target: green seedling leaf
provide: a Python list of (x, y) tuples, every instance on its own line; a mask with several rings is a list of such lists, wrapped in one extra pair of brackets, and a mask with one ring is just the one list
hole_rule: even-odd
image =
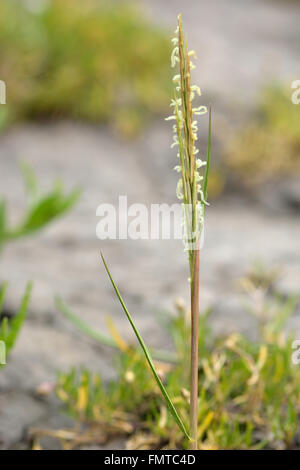
[[(8, 320), (7, 318), (3, 318), (2, 322), (0, 322), (0, 341), (5, 341), (7, 332), (7, 326)], [(2, 284), (0, 291), (0, 315), (1, 315), (5, 298), (8, 285), (8, 283), (6, 282)]]
[(25, 320), (27, 313), (31, 294), (33, 286), (32, 282), (28, 282), (19, 310), (16, 315), (10, 323), (8, 328), (8, 332), (5, 339), (7, 353), (9, 353), (14, 346), (22, 326)]
[(6, 316), (2, 321), (0, 327), (0, 341), (6, 341), (8, 326), (8, 319)]
[(81, 191), (76, 189), (68, 196), (64, 196), (60, 191), (56, 191), (42, 198), (30, 211), (22, 226), (14, 235), (27, 235), (42, 228), (47, 224), (67, 211), (76, 203), (80, 195)]
[[(77, 327), (81, 331), (89, 337), (101, 344), (117, 349), (118, 348), (114, 340), (107, 336), (101, 333), (96, 331), (88, 324), (72, 311), (63, 301), (59, 296), (56, 296), (55, 301), (57, 309)], [(160, 360), (166, 362), (173, 363), (177, 363), (178, 359), (176, 355), (171, 353), (171, 352), (159, 350), (153, 351), (153, 356), (156, 360)]]
[(164, 386), (157, 373), (152, 359), (149, 351), (136, 327), (134, 322), (124, 302), (114, 281), (104, 258), (103, 254), (101, 252), (101, 257), (105, 267), (107, 273), (109, 277), (116, 294), (127, 317), (129, 322), (131, 325), (135, 334), (144, 353), (151, 370), (159, 388), (171, 413), (175, 420), (178, 426), (183, 433), (187, 439), (191, 440), (190, 436), (189, 436), (181, 419), (178, 414), (176, 409), (173, 404), (169, 396), (167, 391)]
[(0, 294), (0, 314), (1, 314), (3, 307), (4, 302), (7, 289), (8, 285), (8, 283), (6, 282), (1, 285)]
[(71, 311), (69, 307), (67, 307), (60, 297), (56, 296), (55, 301), (57, 309), (76, 326), (84, 333), (91, 338), (104, 345), (115, 348), (116, 346), (115, 342), (110, 338), (96, 331), (85, 322), (78, 316)]
[(206, 168), (203, 185), (203, 189), (204, 199), (207, 200), (207, 194), (208, 182), (210, 167), (211, 146), (211, 114), (212, 114), (211, 110), (211, 106), (209, 106), (209, 120), (208, 139), (207, 159), (206, 162)]

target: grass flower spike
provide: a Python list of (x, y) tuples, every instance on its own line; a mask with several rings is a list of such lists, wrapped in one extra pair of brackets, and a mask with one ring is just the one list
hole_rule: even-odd
[[(187, 50), (182, 30), (180, 15), (176, 32), (176, 36), (172, 41), (174, 47), (171, 56), (171, 66), (180, 68), (173, 79), (174, 87), (174, 96), (171, 102), (173, 113), (167, 120), (174, 121), (173, 128), (174, 134), (172, 147), (178, 147), (178, 156), (181, 163), (174, 168), (181, 174), (177, 187), (177, 197), (183, 201), (183, 222), (185, 230), (184, 241), (185, 247), (188, 252), (190, 268), (191, 300), (191, 381), (190, 404), (190, 431), (188, 432), (157, 372), (149, 350), (145, 344), (126, 306), (114, 281), (107, 264), (101, 253), (102, 260), (115, 292), (137, 338), (156, 382), (170, 412), (182, 433), (191, 443), (191, 449), (197, 449), (198, 401), (198, 339), (199, 317), (199, 263), (200, 239), (203, 228), (207, 193), (208, 171), (209, 171), (211, 126), (209, 124), (209, 140), (207, 158), (206, 163), (196, 156), (199, 152), (195, 145), (198, 138), (198, 120), (194, 117), (207, 113), (207, 108), (203, 106), (193, 107), (193, 101), (197, 96), (201, 96), (200, 88), (196, 85), (191, 85), (191, 71), (194, 67), (190, 57), (195, 57), (195, 52)], [(201, 169), (206, 165), (205, 175), (201, 176)]]
[[(203, 161), (198, 157), (199, 151), (196, 144), (198, 137), (198, 124), (197, 117), (207, 113), (206, 105), (194, 106), (194, 101), (197, 96), (201, 96), (201, 91), (199, 87), (191, 84), (191, 71), (195, 66), (190, 57), (196, 58), (195, 51), (188, 51), (182, 28), (181, 15), (178, 16), (178, 26), (175, 32), (176, 37), (171, 40), (174, 47), (171, 56), (171, 66), (178, 69), (173, 79), (174, 89), (174, 96), (170, 102), (174, 113), (166, 119), (175, 121), (173, 128), (174, 133), (172, 147), (177, 147), (180, 164), (175, 167), (176, 171), (180, 172), (180, 177), (177, 187), (177, 197), (183, 201), (183, 223), (184, 229), (183, 240), (189, 257), (191, 300), (191, 353), (190, 434), (193, 440), (192, 445), (193, 450), (197, 448), (198, 407), (198, 335), (199, 313), (199, 283), (200, 261), (200, 250), (201, 236), (203, 232), (205, 207), (206, 207), (207, 189), (210, 155), (211, 121), (211, 111), (209, 115), (209, 138), (207, 160)], [(206, 166), (205, 175), (201, 175), (201, 169)]]

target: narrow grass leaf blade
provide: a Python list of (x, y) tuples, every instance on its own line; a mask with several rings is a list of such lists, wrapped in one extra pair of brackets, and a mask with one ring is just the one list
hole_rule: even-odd
[(114, 281), (104, 258), (103, 254), (101, 252), (101, 257), (108, 275), (112, 284), (116, 294), (127, 317), (129, 322), (131, 325), (142, 349), (156, 381), (170, 411), (181, 431), (182, 431), (186, 438), (191, 439), (186, 430), (184, 425), (175, 408), (169, 396), (167, 391), (164, 386), (157, 373), (152, 359), (148, 349), (135, 325), (133, 320), (124, 302)]
[(207, 197), (207, 192), (208, 182), (210, 167), (211, 146), (211, 106), (209, 106), (209, 120), (208, 139), (207, 159), (206, 162), (206, 170), (204, 178), (203, 189), (204, 198), (206, 201)]
[(100, 343), (111, 347), (116, 348), (116, 345), (114, 341), (108, 337), (96, 331), (85, 322), (78, 316), (72, 312), (68, 306), (63, 302), (61, 298), (57, 296), (55, 299), (56, 306), (58, 310), (76, 326), (77, 326), (79, 330), (86, 334), (86, 335)]
[(6, 316), (2, 321), (0, 327), (0, 341), (6, 341), (8, 326), (8, 319)]
[[(100, 344), (116, 349), (118, 349), (118, 347), (114, 340), (98, 331), (96, 331), (87, 323), (83, 320), (70, 309), (63, 301), (59, 296), (55, 296), (55, 303), (58, 310), (69, 320), (83, 333)], [(172, 353), (167, 351), (155, 350), (153, 353), (153, 357), (157, 360), (164, 361), (162, 362), (176, 363), (178, 359), (176, 355)]]
[(29, 282), (27, 285), (19, 310), (16, 315), (11, 322), (9, 326), (9, 333), (6, 339), (6, 343), (7, 353), (9, 353), (13, 347), (16, 341), (27, 314), (30, 298), (33, 286), (33, 282)]
[(8, 286), (8, 284), (9, 283), (5, 282), (1, 285), (0, 290), (0, 314), (2, 311), (4, 302)]

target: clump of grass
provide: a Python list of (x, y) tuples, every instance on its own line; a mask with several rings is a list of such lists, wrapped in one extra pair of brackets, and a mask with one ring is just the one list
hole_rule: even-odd
[[(227, 336), (213, 337), (209, 325), (210, 311), (203, 313), (199, 316), (199, 368), (200, 398), (199, 402), (197, 436), (199, 449), (285, 449), (297, 446), (296, 438), (300, 408), (300, 368), (291, 364), (292, 338), (285, 330), (286, 322), (295, 309), (296, 298), (284, 299), (278, 295), (272, 281), (269, 290), (264, 284), (264, 296), (258, 307), (255, 302), (262, 288), (261, 280), (256, 280), (251, 274), (242, 280), (252, 286), (247, 292), (251, 309), (258, 319), (257, 340), (253, 341), (244, 336), (234, 333)], [(86, 370), (58, 374), (57, 393), (69, 414), (83, 425), (75, 439), (68, 441), (68, 447), (77, 446), (81, 435), (90, 430), (89, 438), (93, 441), (101, 435), (104, 442), (117, 435), (124, 435), (129, 449), (172, 449), (186, 447), (187, 443), (178, 427), (174, 426), (172, 416), (167, 413), (166, 406), (161, 400), (159, 388), (151, 378), (151, 371), (146, 365), (145, 358), (141, 351), (122, 340), (122, 348), (116, 353), (115, 364), (117, 378), (108, 384), (103, 383), (99, 374), (94, 374)], [(171, 362), (156, 361), (155, 366), (180, 412), (182, 419), (187, 421), (189, 413), (189, 393), (184, 387), (187, 373), (186, 366), (189, 359), (189, 352), (186, 346), (186, 338), (190, 328), (190, 318), (188, 312), (182, 305), (178, 305), (176, 316), (166, 313), (160, 314), (160, 323), (173, 340), (175, 349), (175, 360)]]
[[(30, 282), (27, 286), (20, 307), (18, 311), (10, 322), (6, 316), (2, 317), (2, 311), (8, 284), (4, 283), (0, 288), (0, 340), (5, 346), (5, 354), (7, 358), (14, 346), (27, 315), (28, 307), (32, 289), (32, 283)], [(0, 362), (0, 369), (3, 365)]]
[[(32, 168), (27, 163), (23, 162), (22, 169), (27, 197), (27, 203), (22, 220), (13, 227), (9, 222), (9, 217), (7, 207), (7, 201), (2, 195), (0, 198), (0, 254), (7, 244), (14, 242), (19, 239), (25, 237), (35, 234), (41, 230), (55, 219), (61, 216), (71, 209), (77, 202), (81, 192), (79, 188), (75, 189), (68, 194), (65, 194), (62, 182), (58, 180), (54, 185), (52, 190), (45, 192), (41, 191), (37, 178)], [(5, 316), (1, 316), (7, 288), (7, 282), (0, 285), (0, 341), (2, 341), (7, 355), (9, 354), (14, 346), (20, 331), (26, 318), (28, 306), (32, 288), (32, 283), (28, 283), (20, 308), (11, 321)]]
[(2, 126), (16, 120), (46, 117), (70, 118), (98, 122), (108, 122), (120, 131), (126, 136), (133, 136), (151, 113), (163, 113), (167, 107), (169, 92), (169, 72), (166, 63), (169, 52), (169, 46), (165, 33), (153, 26), (139, 14), (138, 9), (131, 3), (119, 3), (117, 7), (109, 2), (70, 0), (55, 0), (40, 3), (45, 5), (41, 10), (33, 10), (28, 7), (31, 3), (14, 0), (1, 0), (0, 9), (0, 76), (7, 84), (7, 105), (1, 107), (0, 125)]
[(52, 190), (48, 192), (42, 193), (36, 176), (32, 168), (27, 163), (23, 162), (22, 169), (27, 197), (27, 206), (22, 221), (14, 227), (11, 227), (8, 221), (7, 206), (7, 202), (4, 198), (0, 200), (0, 252), (6, 244), (16, 240), (33, 234), (41, 230), (55, 219), (61, 216), (71, 209), (75, 205), (79, 198), (81, 192), (79, 188), (75, 189), (68, 194), (65, 194), (62, 182), (59, 180), (55, 182)]
[(245, 186), (252, 187), (265, 182), (295, 174), (300, 172), (300, 131), (299, 106), (294, 105), (291, 100), (291, 87), (272, 86), (264, 91), (260, 105), (257, 119), (232, 138), (226, 151), (226, 164), (238, 177)]

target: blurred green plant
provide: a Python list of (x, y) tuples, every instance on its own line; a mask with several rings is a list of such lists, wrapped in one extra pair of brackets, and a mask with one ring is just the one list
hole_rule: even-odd
[(35, 174), (33, 170), (27, 163), (23, 163), (22, 169), (28, 200), (26, 210), (22, 221), (17, 226), (12, 228), (8, 224), (8, 220), (6, 208), (6, 202), (4, 199), (0, 200), (0, 251), (6, 243), (32, 234), (40, 230), (55, 219), (69, 210), (77, 201), (80, 195), (80, 189), (75, 189), (69, 194), (65, 195), (62, 183), (58, 181), (54, 184), (53, 189), (49, 192), (42, 194)]
[[(61, 182), (57, 181), (50, 192), (45, 193), (41, 193), (37, 179), (33, 170), (27, 163), (23, 163), (22, 169), (27, 195), (28, 196), (27, 205), (23, 219), (17, 226), (13, 227), (9, 226), (5, 199), (0, 199), (0, 254), (5, 245), (20, 238), (33, 234), (42, 229), (56, 218), (67, 212), (77, 201), (80, 195), (80, 189), (75, 189), (69, 194), (64, 194), (63, 186)], [(7, 283), (3, 283), (0, 287), (0, 340), (5, 343), (6, 354), (9, 354), (14, 345), (25, 319), (32, 287), (31, 283), (28, 284), (19, 310), (10, 321), (6, 316), (1, 315), (7, 287)]]
[(291, 89), (276, 85), (268, 88), (264, 91), (259, 109), (257, 120), (252, 123), (232, 138), (226, 151), (226, 164), (239, 178), (245, 186), (252, 187), (270, 180), (294, 174), (300, 172), (300, 130), (299, 107), (293, 104), (291, 100)]
[(167, 66), (170, 48), (164, 33), (149, 23), (132, 3), (116, 3), (92, 0), (55, 0), (44, 2), (21, 2), (17, 0), (0, 0), (0, 76), (7, 84), (7, 105), (1, 107), (0, 127), (16, 120), (45, 116), (66, 117), (96, 122), (101, 121), (110, 123), (126, 136), (134, 135), (140, 128), (144, 120), (152, 113), (161, 113), (167, 109), (170, 86), (169, 81), (170, 74)]
[[(257, 340), (251, 340), (239, 334), (213, 338), (208, 322), (210, 310), (199, 316), (199, 374), (200, 390), (198, 422), (198, 449), (233, 449), (290, 448), (295, 446), (300, 412), (300, 368), (291, 364), (292, 338), (285, 330), (286, 322), (295, 309), (297, 298), (282, 299), (272, 285), (274, 281), (273, 275), (264, 275), (262, 280), (260, 266), (259, 273), (253, 270), (242, 280), (242, 284), (249, 297), (251, 310), (257, 317), (259, 326)], [(167, 449), (182, 448), (187, 444), (178, 428), (174, 426), (171, 414), (167, 412), (167, 407), (161, 401), (159, 388), (151, 378), (151, 371), (140, 349), (126, 343), (114, 326), (112, 342), (120, 347), (115, 359), (117, 378), (105, 385), (99, 374), (85, 370), (59, 374), (57, 385), (57, 395), (70, 415), (84, 425), (79, 433), (86, 433), (87, 425), (89, 430), (88, 438), (91, 442), (104, 435), (108, 439), (120, 434), (126, 438), (128, 449)], [(155, 362), (156, 369), (164, 384), (171, 394), (183, 420), (187, 422), (189, 411), (189, 392), (181, 388), (181, 384), (186, 382), (187, 367), (190, 352), (186, 339), (190, 326), (189, 314), (181, 303), (178, 303), (176, 316), (165, 313), (160, 314), (161, 323), (173, 340), (176, 352), (173, 362), (159, 360)], [(68, 449), (80, 444), (80, 436), (68, 440)], [(263, 289), (263, 301), (256, 302)]]
[[(3, 342), (5, 346), (5, 353), (6, 359), (14, 346), (20, 331), (26, 318), (31, 293), (32, 289), (32, 283), (28, 283), (19, 310), (9, 323), (7, 316), (2, 317), (3, 306), (8, 285), (7, 283), (3, 283), (0, 289), (0, 342)], [(0, 369), (3, 365), (0, 362)]]

